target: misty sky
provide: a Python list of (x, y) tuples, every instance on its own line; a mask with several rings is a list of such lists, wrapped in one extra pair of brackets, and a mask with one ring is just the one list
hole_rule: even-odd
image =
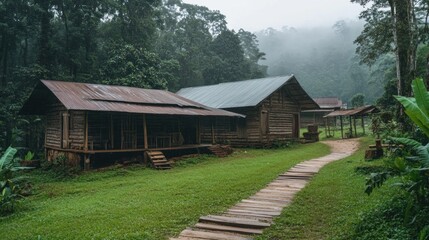
[(213, 10), (218, 10), (225, 15), (228, 23), (228, 27), (237, 30), (242, 28), (248, 31), (256, 31), (271, 27), (276, 29), (280, 29), (284, 26), (300, 28), (305, 27), (332, 26), (337, 20), (351, 20), (358, 19), (358, 15), (363, 9), (360, 5), (352, 3), (348, 0), (183, 0), (184, 2), (194, 4), (205, 6)]

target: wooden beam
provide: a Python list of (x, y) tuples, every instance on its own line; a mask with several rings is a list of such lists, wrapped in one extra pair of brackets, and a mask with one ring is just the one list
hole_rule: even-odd
[(84, 170), (89, 170), (91, 169), (91, 165), (90, 162), (91, 164), (90, 156), (88, 154), (84, 154)]
[(349, 118), (349, 122), (350, 132), (350, 136), (348, 137), (353, 137), (353, 130), (352, 121), (352, 117), (350, 114)]
[(113, 116), (114, 115), (110, 114), (110, 133), (111, 149), (114, 149), (114, 129)]
[(143, 114), (143, 123), (144, 139), (144, 148), (147, 149), (148, 149), (148, 140), (147, 129), (147, 125), (146, 114)]
[(85, 129), (84, 150), (87, 151), (88, 149), (88, 112), (85, 112)]
[(212, 142), (212, 144), (215, 144), (215, 137), (214, 133), (215, 135), (214, 126), (215, 118), (213, 122), (212, 120), (211, 128)]
[(353, 116), (353, 120), (355, 135), (356, 138), (357, 136), (356, 122), (356, 116)]
[(364, 115), (361, 116), (361, 120), (363, 131), (363, 135), (365, 135), (365, 128), (364, 119)]
[(200, 132), (201, 130), (200, 121), (200, 117), (196, 117), (196, 143), (199, 144), (201, 143), (201, 136)]
[(340, 116), (340, 123), (341, 127), (340, 125), (341, 129), (341, 134), (342, 138), (344, 138), (343, 127), (343, 116)]

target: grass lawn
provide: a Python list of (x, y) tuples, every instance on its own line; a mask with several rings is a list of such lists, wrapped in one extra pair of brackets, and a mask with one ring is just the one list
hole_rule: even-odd
[(297, 194), (292, 204), (288, 207), (284, 209), (282, 215), (276, 219), (275, 224), (265, 231), (263, 235), (256, 239), (353, 239), (352, 235), (355, 227), (359, 221), (362, 213), (368, 211), (392, 196), (396, 189), (389, 187), (390, 183), (386, 183), (382, 188), (375, 191), (369, 197), (364, 193), (365, 183), (365, 175), (355, 171), (356, 167), (366, 165), (368, 166), (379, 165), (381, 161), (367, 162), (363, 162), (364, 150), (368, 144), (372, 144), (374, 139), (364, 138), (360, 150), (352, 156), (345, 159), (328, 164), (318, 173), (304, 189)]
[(15, 215), (0, 218), (0, 239), (35, 239), (39, 236), (43, 239), (164, 239), (178, 234), (185, 228), (196, 222), (201, 215), (220, 213), (240, 200), (249, 196), (264, 186), (278, 175), (299, 162), (326, 154), (330, 151), (326, 145), (319, 143), (304, 145), (298, 145), (288, 149), (270, 150), (242, 150), (229, 157), (221, 159), (203, 156), (200, 163), (183, 165), (167, 171), (159, 171), (137, 167), (132, 167), (90, 172), (73, 179), (65, 181), (55, 181), (39, 174), (34, 177), (37, 194), (27, 199)]

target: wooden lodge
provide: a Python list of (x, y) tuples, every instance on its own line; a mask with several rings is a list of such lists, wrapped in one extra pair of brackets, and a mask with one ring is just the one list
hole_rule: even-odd
[(210, 128), (211, 124), (203, 124), (202, 133), (202, 138), (206, 140), (213, 136), (217, 137), (214, 141), (228, 143), (234, 146), (265, 146), (281, 141), (297, 140), (300, 136), (300, 111), (320, 108), (314, 101), (305, 91), (298, 82), (294, 75), (288, 76), (274, 77), (242, 81), (223, 83), (207, 86), (184, 88), (177, 92), (177, 94), (191, 100), (213, 108), (223, 109), (246, 116), (246, 118), (237, 118), (223, 119), (215, 118), (214, 128)]
[[(240, 122), (244, 116), (239, 114), (217, 109), (210, 108), (167, 91), (103, 85), (67, 82), (42, 80), (36, 87), (21, 110), (21, 114), (46, 115), (45, 147), (47, 160), (51, 160), (62, 154), (66, 156), (70, 164), (90, 168), (92, 159), (98, 155), (107, 154), (126, 154), (131, 157), (143, 158), (145, 153), (149, 151), (160, 151), (208, 146), (215, 142), (216, 132), (210, 123), (233, 122)], [(211, 128), (210, 133), (205, 132), (207, 128)]]

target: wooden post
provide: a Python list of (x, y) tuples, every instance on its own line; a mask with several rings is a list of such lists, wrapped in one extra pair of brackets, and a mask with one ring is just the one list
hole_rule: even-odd
[(84, 146), (84, 150), (87, 151), (88, 149), (88, 112), (85, 112), (85, 133)]
[(365, 128), (364, 119), (364, 115), (361, 116), (361, 120), (363, 131), (363, 135), (365, 135)]
[(350, 114), (349, 118), (349, 122), (350, 132), (350, 136), (348, 137), (353, 137), (353, 130), (352, 121), (352, 117)]
[(113, 116), (114, 115), (110, 114), (110, 133), (111, 149), (114, 149), (114, 131)]
[(344, 138), (344, 134), (343, 123), (343, 116), (340, 116), (341, 131), (341, 138)]
[(144, 139), (144, 149), (148, 149), (148, 143), (147, 128), (146, 114), (143, 114), (143, 123)]
[(328, 125), (328, 118), (325, 118), (325, 137), (328, 137), (329, 126)]
[(200, 123), (200, 118), (198, 117), (196, 117), (196, 142), (197, 144), (201, 144), (201, 137), (200, 130), (201, 132)]
[(90, 158), (88, 154), (84, 154), (84, 170), (89, 170), (91, 169), (90, 162)]
[(124, 129), (123, 124), (123, 117), (121, 114), (121, 149), (123, 149), (124, 141), (124, 136), (123, 127)]
[(211, 130), (212, 140), (212, 144), (215, 144), (215, 136), (214, 133), (215, 135), (214, 127), (214, 123), (212, 120)]
[(356, 116), (353, 116), (353, 122), (355, 134), (355, 137), (357, 137), (356, 123)]

